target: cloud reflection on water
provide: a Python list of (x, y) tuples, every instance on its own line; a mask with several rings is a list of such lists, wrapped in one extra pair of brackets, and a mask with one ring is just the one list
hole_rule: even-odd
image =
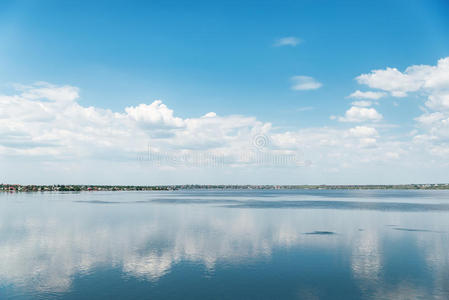
[[(99, 201), (88, 194), (41, 196), (18, 195), (13, 198), (2, 197), (0, 216), (0, 285), (12, 285), (36, 292), (65, 292), (70, 290), (74, 277), (95, 272), (99, 268), (119, 268), (124, 275), (155, 282), (168, 275), (176, 264), (188, 262), (203, 266), (206, 273), (225, 265), (229, 267), (253, 264), (261, 261), (268, 262), (281, 251), (300, 251), (311, 248), (319, 256), (321, 250), (342, 252), (342, 261), (348, 261), (347, 267), (362, 291), (379, 298), (404, 297), (410, 293), (416, 295), (432, 293), (437, 296), (448, 290), (448, 273), (449, 261), (448, 236), (443, 229), (449, 228), (447, 213), (411, 212), (390, 211), (313, 209), (228, 209), (214, 205), (208, 201), (201, 205), (170, 205), (157, 203), (112, 205), (99, 205), (73, 201)], [(423, 262), (416, 256), (417, 264), (432, 270), (432, 292), (428, 291), (424, 283), (411, 282), (406, 273), (395, 283), (388, 282), (388, 274), (391, 270), (387, 257), (391, 247), (405, 240), (423, 256)], [(400, 228), (426, 228), (425, 230), (443, 232), (437, 235), (424, 232), (398, 231), (387, 224), (401, 224)], [(142, 202), (144, 194), (115, 194), (110, 201), (115, 202), (119, 196)], [(339, 234), (305, 234), (303, 233), (326, 232)], [(421, 214), (431, 214), (432, 218), (422, 218)]]

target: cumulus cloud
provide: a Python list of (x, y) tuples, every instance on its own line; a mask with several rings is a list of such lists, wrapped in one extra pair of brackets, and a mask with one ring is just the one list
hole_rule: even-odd
[(202, 117), (205, 118), (212, 118), (217, 116), (218, 115), (214, 112), (210, 112), (206, 114)]
[[(344, 168), (357, 167), (377, 161), (387, 161), (399, 156), (405, 164), (411, 150), (433, 147), (430, 155), (444, 155), (445, 139), (449, 139), (448, 131), (449, 117), (445, 111), (432, 111), (429, 104), (425, 113), (416, 119), (418, 126), (410, 141), (401, 141), (384, 135), (388, 128), (383, 129), (381, 136), (373, 126), (364, 124), (351, 128), (341, 123), (337, 128), (327, 127), (305, 128), (294, 130), (285, 130), (251, 116), (235, 115), (222, 115), (205, 111), (201, 117), (182, 118), (160, 100), (128, 107), (117, 112), (92, 106), (82, 106), (77, 101), (80, 93), (78, 88), (65, 85), (61, 86), (45, 83), (39, 83), (27, 86), (18, 86), (16, 92), (11, 94), (0, 94), (0, 157), (3, 163), (11, 163), (6, 179), (10, 178), (11, 170), (17, 169), (17, 163), (22, 163), (33, 170), (48, 170), (47, 174), (72, 174), (82, 161), (88, 161), (93, 170), (105, 170), (103, 162), (123, 162), (118, 171), (131, 173), (129, 181), (135, 183), (136, 178), (132, 176), (135, 167), (129, 164), (149, 149), (159, 157), (167, 158), (178, 163), (170, 166), (170, 170), (179, 170), (186, 166), (184, 157), (201, 157), (199, 168), (211, 166), (203, 163), (218, 162), (227, 168), (260, 167), (260, 157), (273, 159), (266, 165), (277, 166), (280, 158), (289, 160), (281, 166), (295, 167), (303, 166), (305, 161), (312, 161), (311, 168), (317, 174), (323, 170), (340, 170)], [(336, 118), (342, 122), (375, 122), (382, 119), (382, 115), (365, 100), (355, 102), (342, 117)], [(165, 167), (163, 161), (161, 165), (152, 165), (159, 170)], [(56, 176), (46, 181), (53, 184)], [(268, 142), (260, 144), (256, 137)], [(181, 177), (184, 182), (191, 177)], [(234, 179), (236, 173), (229, 172)], [(444, 105), (444, 100), (437, 107)]]
[(289, 37), (284, 37), (277, 40), (276, 41), (274, 44), (274, 46), (278, 47), (285, 46), (290, 46), (294, 47), (302, 42), (302, 40), (296, 37), (291, 36)]
[(357, 126), (348, 130), (349, 134), (350, 135), (356, 137), (369, 137), (378, 136), (378, 133), (376, 129), (372, 127), (362, 126)]
[(363, 92), (359, 90), (354, 91), (349, 97), (352, 98), (363, 99), (367, 99), (376, 100), (381, 98), (385, 96), (386, 94), (383, 92), (377, 92), (369, 91)]
[(347, 110), (344, 117), (340, 117), (337, 119), (341, 122), (376, 122), (381, 120), (383, 116), (379, 113), (378, 113), (376, 109), (372, 108), (360, 107), (356, 106), (352, 106), (351, 108)]
[(349, 129), (346, 134), (349, 138), (353, 138), (358, 142), (359, 146), (366, 148), (370, 148), (377, 147), (377, 137), (379, 137), (378, 131), (373, 127), (363, 126), (357, 126)]
[(314, 90), (319, 88), (323, 85), (312, 77), (308, 76), (293, 76), (291, 79), (293, 83), (292, 87), (290, 87), (294, 90)]
[(436, 65), (413, 65), (408, 67), (402, 72), (396, 68), (389, 67), (384, 69), (374, 70), (369, 73), (360, 75), (356, 79), (361, 84), (390, 93), (394, 97), (404, 97), (414, 92), (425, 99), (424, 106), (424, 113), (420, 116), (416, 118), (418, 130), (415, 132), (414, 141), (427, 149), (430, 153), (439, 155), (448, 156), (449, 152), (443, 149), (449, 149), (449, 84), (449, 57), (439, 59)]
[(428, 101), (425, 102), (425, 105), (429, 108), (436, 111), (449, 111), (449, 85), (447, 91), (438, 91), (434, 92), (428, 97)]
[(372, 88), (379, 89), (391, 93), (392, 96), (397, 97), (405, 97), (408, 93), (423, 90), (429, 91), (443, 89), (448, 89), (449, 85), (449, 57), (446, 57), (439, 60), (436, 66), (422, 65), (415, 65), (408, 67), (403, 73), (396, 68), (389, 67), (385, 69), (374, 70), (367, 74), (362, 74), (355, 79), (361, 84), (364, 84)]
[(45, 157), (53, 160), (95, 157), (101, 159), (112, 155), (119, 159), (128, 159), (151, 144), (154, 151), (170, 151), (178, 153), (182, 151), (217, 151), (231, 155), (252, 147), (252, 137), (258, 134), (265, 134), (271, 129), (271, 124), (262, 122), (253, 117), (241, 116), (218, 116), (215, 112), (210, 112), (199, 118), (182, 118), (175, 116), (174, 112), (158, 99), (151, 103), (128, 107), (122, 112), (114, 112), (110, 110), (83, 106), (76, 101), (79, 95), (77, 87), (65, 86), (57, 86), (45, 83), (40, 83), (29, 86), (21, 86), (15, 95), (0, 95), (0, 126), (2, 135), (0, 139), (0, 154), (7, 156)]
[(356, 78), (359, 84), (363, 84), (367, 85), (372, 88), (381, 89), (390, 92), (392, 96), (397, 97), (406, 97), (408, 92), (413, 92), (419, 90), (422, 84), (421, 80), (420, 80), (414, 76), (407, 75), (412, 70), (406, 70), (406, 73), (401, 73), (398, 69), (394, 68), (387, 68), (384, 70), (375, 70), (368, 74), (362, 74)]
[[(248, 166), (257, 167), (264, 163), (273, 166), (293, 167), (305, 165), (309, 155), (324, 168), (328, 164), (341, 164), (356, 163), (354, 151), (358, 151), (359, 162), (365, 162), (363, 149), (360, 151), (363, 138), (367, 144), (372, 136), (355, 137), (347, 134), (345, 129), (320, 128), (285, 131), (274, 129), (271, 123), (258, 121), (255, 117), (234, 115), (221, 116), (211, 111), (198, 118), (183, 118), (176, 116), (175, 112), (159, 100), (128, 107), (123, 112), (114, 112), (110, 110), (83, 106), (77, 102), (78, 89), (74, 87), (45, 84), (45, 94), (52, 99), (42, 98), (44, 94), (40, 90), (44, 84), (40, 83), (25, 88), (21, 87), (14, 95), (0, 95), (0, 155), (9, 160), (37, 159), (41, 162), (48, 162), (59, 171), (64, 170), (71, 171), (75, 166), (70, 163), (85, 160), (92, 160), (97, 164), (101, 161), (125, 161), (135, 160), (144, 151), (151, 149), (151, 156), (167, 159), (178, 164), (171, 164), (170, 168), (177, 170), (190, 165), (186, 164), (185, 157), (201, 157), (199, 167), (214, 165), (218, 157), (221, 164), (231, 167)], [(255, 137), (268, 141), (261, 146)], [(369, 156), (377, 159), (383, 156), (379, 154)], [(341, 160), (335, 161), (335, 155), (341, 156)], [(161, 168), (166, 167), (163, 161)], [(395, 147), (388, 151), (396, 151)]]
[[(371, 88), (380, 90), (377, 95), (387, 92), (394, 97), (405, 97), (413, 93), (426, 99), (423, 109), (424, 113), (415, 118), (417, 130), (413, 131), (413, 142), (423, 148), (432, 155), (449, 156), (449, 151), (444, 150), (449, 148), (449, 57), (439, 59), (436, 65), (413, 65), (408, 67), (402, 72), (396, 68), (388, 67), (384, 69), (374, 70), (366, 74), (362, 74), (356, 78), (358, 83), (366, 85)], [(351, 119), (358, 119), (356, 115), (362, 115), (358, 110), (348, 111), (344, 118), (340, 118), (341, 121), (348, 121)], [(350, 97), (368, 96), (365, 92), (356, 91)], [(364, 114), (376, 118), (375, 110), (368, 112), (367, 109)], [(390, 155), (390, 157), (396, 157), (396, 155)], [(376, 94), (369, 95), (375, 97)], [(393, 104), (398, 105), (395, 101)]]
[(169, 109), (161, 100), (157, 100), (149, 105), (145, 104), (140, 104), (135, 107), (128, 107), (124, 109), (128, 116), (139, 123), (146, 125), (153, 126), (184, 127), (184, 121), (181, 118), (173, 116), (173, 110)]

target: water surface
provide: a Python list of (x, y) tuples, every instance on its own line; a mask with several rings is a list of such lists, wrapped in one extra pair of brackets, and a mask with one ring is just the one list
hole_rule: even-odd
[(449, 299), (449, 191), (397, 191), (255, 190), (251, 191), (193, 191), (45, 193), (0, 194), (0, 299), (301, 299)]

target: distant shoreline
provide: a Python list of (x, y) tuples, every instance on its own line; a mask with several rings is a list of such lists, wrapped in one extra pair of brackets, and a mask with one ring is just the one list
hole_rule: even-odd
[(57, 191), (162, 191), (185, 190), (290, 190), (299, 189), (322, 190), (449, 190), (449, 184), (412, 184), (390, 185), (164, 185), (144, 186), (122, 185), (30, 185), (8, 184), (0, 184), (0, 191), (7, 192), (34, 192)]

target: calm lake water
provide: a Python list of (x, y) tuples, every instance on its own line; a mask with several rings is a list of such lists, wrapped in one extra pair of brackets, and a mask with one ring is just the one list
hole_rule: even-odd
[(0, 299), (449, 299), (449, 191), (357, 191), (289, 190), (285, 191), (208, 191), (44, 193), (0, 194)]

